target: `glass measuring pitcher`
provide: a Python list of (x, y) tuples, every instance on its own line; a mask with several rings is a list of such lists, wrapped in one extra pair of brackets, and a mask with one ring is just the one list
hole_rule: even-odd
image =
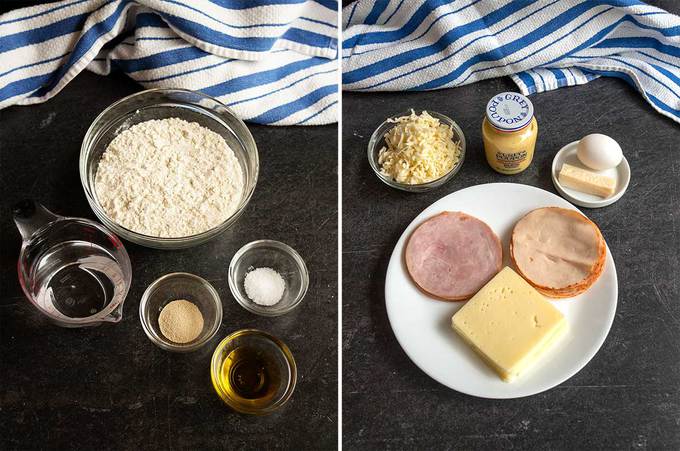
[(23, 240), (18, 263), (19, 281), (26, 296), (39, 310), (59, 326), (68, 327), (94, 326), (106, 322), (118, 322), (122, 317), (122, 306), (131, 284), (131, 267), (129, 257), (119, 238), (95, 222), (82, 218), (63, 217), (54, 214), (37, 202), (28, 200), (14, 206), (13, 218)]

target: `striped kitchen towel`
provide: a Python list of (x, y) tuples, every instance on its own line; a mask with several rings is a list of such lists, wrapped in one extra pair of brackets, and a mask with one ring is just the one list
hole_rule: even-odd
[(25, 105), (43, 102), (51, 98), (84, 69), (103, 75), (119, 69), (146, 88), (171, 87), (198, 90), (217, 98), (231, 107), (241, 119), (257, 123), (279, 125), (316, 125), (336, 122), (338, 94), (337, 69), (337, 0), (197, 0), (190, 2), (175, 0), (66, 0), (13, 11), (0, 16), (0, 108), (16, 104)]
[(358, 0), (343, 9), (343, 89), (362, 91), (432, 90), (458, 86), (493, 77), (510, 75), (522, 93), (528, 94), (586, 83), (601, 76), (621, 78), (638, 90), (654, 109), (680, 123), (680, 18), (665, 11), (636, 0), (552, 0), (530, 1), (444, 0)]

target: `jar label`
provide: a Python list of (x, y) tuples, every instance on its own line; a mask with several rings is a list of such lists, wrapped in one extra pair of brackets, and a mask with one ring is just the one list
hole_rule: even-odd
[(525, 150), (514, 152), (507, 152), (497, 151), (495, 157), (499, 167), (499, 169), (510, 170), (518, 169), (520, 166), (520, 164), (526, 160), (528, 156), (528, 152)]

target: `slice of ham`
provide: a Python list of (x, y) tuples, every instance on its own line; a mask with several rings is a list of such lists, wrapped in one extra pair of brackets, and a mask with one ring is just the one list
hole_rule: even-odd
[(518, 271), (525, 279), (546, 296), (556, 298), (573, 297), (585, 291), (599, 278), (604, 268), (606, 253), (606, 245), (598, 226), (577, 211), (555, 207), (535, 209), (518, 221), (513, 230), (510, 247), (511, 260)]
[(446, 300), (464, 300), (471, 297), (495, 275), (500, 271), (502, 264), (502, 247), (499, 239), (487, 224), (476, 218), (461, 212), (444, 212), (423, 222), (411, 235), (405, 248), (405, 261), (408, 272), (415, 283), (424, 291), (433, 296)]

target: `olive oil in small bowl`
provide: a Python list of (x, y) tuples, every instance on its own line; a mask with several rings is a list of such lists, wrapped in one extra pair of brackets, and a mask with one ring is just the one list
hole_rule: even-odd
[(221, 341), (213, 355), (211, 365), (211, 377), (214, 388), (222, 400), (233, 409), (242, 413), (260, 415), (269, 414), (284, 405), (293, 393), (297, 378), (297, 371), (295, 361), (288, 347), (276, 337), (256, 329), (245, 329), (233, 333)]

